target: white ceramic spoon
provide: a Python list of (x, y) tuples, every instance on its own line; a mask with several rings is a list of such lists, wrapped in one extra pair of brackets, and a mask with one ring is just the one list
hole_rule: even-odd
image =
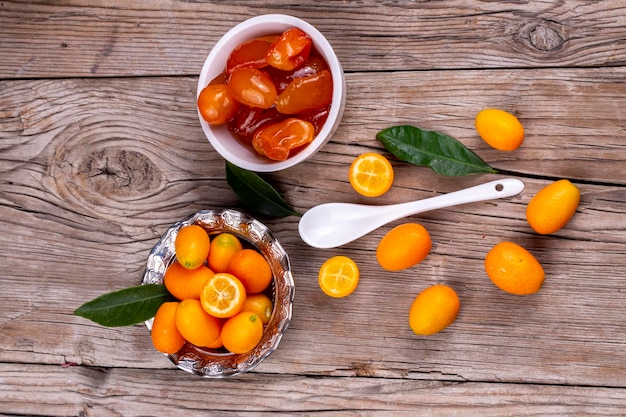
[(340, 246), (355, 240), (388, 223), (401, 218), (415, 214), (442, 208), (468, 203), (495, 199), (513, 196), (519, 194), (524, 188), (524, 183), (518, 179), (507, 178), (486, 183), (454, 192), (417, 201), (399, 204), (378, 206), (346, 203), (329, 203), (316, 206), (307, 211), (299, 221), (299, 233), (304, 242), (315, 248), (332, 248)]

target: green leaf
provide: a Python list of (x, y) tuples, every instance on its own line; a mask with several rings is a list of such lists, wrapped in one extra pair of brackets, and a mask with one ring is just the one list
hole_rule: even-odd
[(376, 137), (383, 143), (387, 150), (399, 159), (416, 165), (427, 166), (439, 174), (451, 176), (460, 176), (475, 173), (496, 173), (497, 171), (486, 164), (483, 160), (457, 140), (447, 135), (432, 131), (422, 129), (412, 126), (405, 125), (388, 128), (377, 133)]
[(102, 295), (84, 304), (74, 311), (74, 314), (86, 318), (104, 326), (111, 327), (127, 326), (143, 322), (153, 317), (163, 302), (174, 300), (163, 284), (147, 284), (128, 288)]
[(255, 173), (238, 167), (230, 162), (226, 161), (226, 174), (227, 182), (243, 204), (251, 210), (257, 213), (272, 217), (301, 216), (301, 214), (297, 212), (283, 200), (279, 194), (274, 188)]

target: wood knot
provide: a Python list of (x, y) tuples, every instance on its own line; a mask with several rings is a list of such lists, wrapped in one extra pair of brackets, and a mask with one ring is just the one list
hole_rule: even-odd
[(106, 197), (115, 199), (121, 197), (127, 197), (145, 193), (158, 188), (162, 180), (160, 171), (146, 156), (136, 151), (113, 148), (96, 149), (85, 155), (79, 166), (78, 172), (85, 180), (86, 185)]
[(564, 45), (564, 40), (557, 31), (549, 27), (541, 25), (537, 25), (529, 32), (529, 42), (537, 49), (543, 51), (554, 51), (559, 49)]
[(518, 37), (518, 42), (522, 43), (527, 48), (541, 54), (557, 52), (563, 48), (566, 42), (566, 37), (563, 31), (563, 26), (546, 20), (532, 21), (523, 26), (520, 31)]
[(68, 136), (66, 140), (57, 142), (57, 147), (50, 157), (48, 178), (53, 182), (48, 184), (74, 213), (86, 212), (89, 218), (107, 217), (115, 221), (128, 215), (129, 211), (138, 208), (145, 211), (145, 197), (157, 194), (166, 183), (166, 179), (158, 164), (140, 146), (148, 142), (142, 141), (141, 132), (131, 132), (135, 142), (123, 138), (103, 136), (101, 132), (107, 128), (97, 124), (92, 124), (87, 128), (80, 128), (76, 125), (70, 125), (67, 130)]

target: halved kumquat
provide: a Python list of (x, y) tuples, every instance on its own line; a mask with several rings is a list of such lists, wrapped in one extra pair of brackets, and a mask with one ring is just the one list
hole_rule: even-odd
[(382, 155), (372, 152), (368, 152), (357, 157), (352, 163), (349, 170), (349, 181), (355, 191), (364, 196), (371, 197), (376, 197), (380, 196), (389, 190), (394, 180), (394, 172), (391, 163)]
[(357, 288), (360, 275), (359, 268), (352, 259), (345, 256), (335, 256), (324, 262), (319, 271), (318, 278), (319, 286), (326, 295), (336, 298), (341, 298), (349, 295)]
[(222, 318), (228, 318), (238, 314), (241, 310), (247, 297), (245, 289), (241, 281), (234, 276), (228, 273), (218, 273), (206, 281), (200, 296), (200, 301), (203, 309), (209, 314), (215, 317)]

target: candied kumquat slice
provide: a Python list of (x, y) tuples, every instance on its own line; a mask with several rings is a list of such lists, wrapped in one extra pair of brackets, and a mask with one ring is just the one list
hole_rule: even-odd
[(253, 137), (252, 143), (253, 147), (257, 153), (275, 161), (284, 161), (290, 156), (290, 152), (313, 141), (315, 132), (315, 127), (310, 122), (292, 117), (273, 124), (264, 126), (257, 130)]
[(308, 59), (312, 44), (312, 40), (306, 33), (299, 29), (294, 27), (287, 30), (273, 41), (266, 53), (266, 61), (272, 66), (281, 70), (290, 71), (300, 66)]
[(316, 74), (310, 76), (294, 79), (276, 99), (276, 108), (279, 113), (288, 114), (296, 114), (310, 112), (314, 110), (322, 108), (331, 104), (333, 91), (333, 82), (331, 74), (329, 70), (324, 70)]
[(226, 71), (230, 73), (235, 70), (242, 67), (261, 68), (269, 65), (265, 58), (267, 51), (273, 42), (273, 38), (269, 38), (257, 38), (242, 43), (235, 47), (228, 57), (226, 67)]
[(274, 83), (268, 74), (261, 70), (254, 68), (241, 67), (230, 73), (228, 84), (228, 88), (234, 99), (240, 103), (248, 106), (266, 109), (273, 106), (277, 96), (277, 92)]

